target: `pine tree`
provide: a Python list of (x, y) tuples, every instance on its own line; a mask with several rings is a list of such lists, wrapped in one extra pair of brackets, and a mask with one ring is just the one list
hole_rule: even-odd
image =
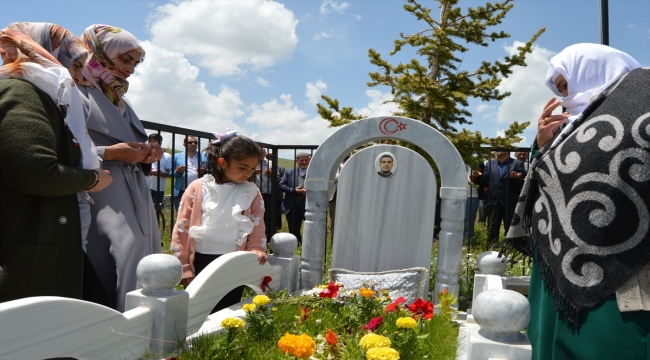
[[(499, 25), (514, 5), (512, 0), (504, 1), (468, 9), (464, 12), (458, 5), (459, 0), (438, 0), (441, 16), (436, 20), (431, 15), (432, 9), (423, 6), (415, 0), (408, 0), (403, 8), (428, 26), (414, 35), (400, 34), (390, 55), (398, 54), (406, 45), (415, 48), (423, 63), (415, 59), (405, 64), (392, 65), (373, 49), (368, 50), (370, 62), (381, 69), (377, 72), (369, 73), (371, 80), (367, 85), (373, 87), (382, 85), (390, 87), (393, 98), (388, 101), (397, 104), (399, 110), (393, 114), (419, 120), (435, 128), (449, 138), (456, 147), (467, 164), (473, 164), (490, 156), (489, 147), (500, 145), (509, 146), (521, 140), (520, 134), (531, 122), (513, 122), (503, 137), (487, 138), (477, 131), (473, 132), (466, 129), (457, 130), (456, 125), (473, 124), (468, 119), (473, 115), (466, 109), (469, 98), (479, 98), (484, 101), (501, 100), (509, 96), (510, 92), (500, 93), (497, 88), (502, 80), (510, 75), (514, 66), (526, 66), (525, 59), (535, 41), (546, 29), (541, 29), (523, 46), (517, 48), (518, 54), (505, 57), (504, 61), (483, 61), (479, 67), (472, 72), (460, 69), (462, 58), (470, 49), (462, 44), (472, 44), (485, 47), (491, 42), (511, 37), (507, 32), (491, 32), (489, 28)], [(355, 114), (352, 107), (339, 107), (339, 101), (323, 95), (323, 99), (327, 105), (317, 104), (319, 115), (331, 123), (332, 127), (341, 126), (365, 117)]]

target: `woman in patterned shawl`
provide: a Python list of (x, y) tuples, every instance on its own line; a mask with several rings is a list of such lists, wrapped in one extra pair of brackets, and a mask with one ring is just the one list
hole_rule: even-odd
[(113, 180), (111, 187), (94, 198), (95, 204), (92, 208), (92, 221), (88, 237), (93, 246), (88, 248), (88, 255), (102, 282), (113, 308), (123, 312), (126, 292), (137, 289), (136, 268), (140, 260), (147, 255), (161, 252), (160, 235), (146, 177), (151, 169), (151, 164), (162, 157), (162, 151), (158, 143), (146, 144), (148, 137), (139, 119), (124, 96), (128, 88), (127, 78), (134, 73), (136, 66), (143, 60), (145, 53), (135, 36), (122, 29), (106, 25), (92, 25), (85, 30), (81, 39), (93, 54), (83, 70), (84, 86), (79, 86), (84, 102), (84, 108), (89, 133), (96, 145), (104, 169), (110, 170)]
[(86, 190), (92, 192), (101, 190), (110, 184), (112, 178), (99, 169), (99, 164), (86, 130), (80, 96), (72, 77), (81, 78), (81, 70), (89, 52), (73, 34), (57, 25), (44, 23), (13, 23), (0, 32), (0, 52), (4, 63), (0, 70), (0, 200), (0, 227), (4, 230), (0, 240), (0, 266), (4, 271), (0, 283), (0, 302), (30, 296), (54, 295), (78, 298), (84, 298), (93, 301), (101, 300), (101, 294), (90, 292), (99, 298), (86, 296), (88, 280), (92, 286), (91, 267), (82, 265), (85, 235), (90, 221)]
[[(538, 122), (538, 130), (529, 172), (506, 240), (524, 253), (533, 257), (529, 295), (531, 318), (527, 330), (533, 349), (533, 359), (650, 359), (650, 90), (650, 68), (643, 68), (629, 55), (607, 46), (592, 44), (577, 44), (567, 48), (551, 59), (551, 66), (546, 78), (546, 85), (563, 101), (549, 100)], [(569, 112), (552, 116), (553, 110), (561, 105)]]

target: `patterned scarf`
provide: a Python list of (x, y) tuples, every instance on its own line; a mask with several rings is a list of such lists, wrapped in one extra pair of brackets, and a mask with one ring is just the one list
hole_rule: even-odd
[(577, 327), (581, 313), (593, 307), (611, 294), (650, 261), (650, 91), (650, 67), (631, 71), (597, 96), (581, 114), (539, 152), (532, 161), (502, 253), (509, 256), (514, 248), (529, 256), (535, 256), (542, 279), (553, 295), (557, 310)]
[(46, 23), (13, 23), (0, 32), (0, 53), (3, 59), (3, 65), (0, 69), (0, 79), (9, 78), (15, 78), (28, 81), (49, 95), (58, 106), (65, 117), (64, 122), (74, 137), (75, 145), (80, 147), (82, 158), (82, 167), (88, 169), (100, 167), (96, 150), (87, 132), (80, 95), (68, 70), (61, 64), (66, 63), (70, 67), (74, 61), (79, 59), (89, 52), (76, 36), (57, 25)]
[(137, 50), (142, 53), (142, 62), (144, 59), (144, 51), (135, 37), (129, 32), (119, 28), (106, 25), (91, 25), (84, 32), (82, 36), (82, 42), (92, 50), (92, 56), (83, 72), (84, 77), (87, 82), (83, 85), (91, 86), (100, 89), (117, 108), (124, 115), (126, 111), (126, 107), (122, 98), (127, 91), (129, 83), (126, 79), (128, 75), (120, 71), (115, 65), (114, 60), (122, 54), (132, 50)]

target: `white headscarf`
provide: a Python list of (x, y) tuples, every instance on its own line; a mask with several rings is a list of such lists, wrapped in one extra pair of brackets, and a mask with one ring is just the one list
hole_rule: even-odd
[(623, 75), (641, 66), (637, 61), (627, 54), (608, 46), (588, 43), (582, 43), (569, 46), (552, 58), (550, 68), (546, 76), (546, 84), (557, 96), (562, 96), (553, 82), (561, 74), (567, 82), (568, 96), (562, 98), (562, 104), (570, 114), (569, 122), (573, 121), (598, 95)]

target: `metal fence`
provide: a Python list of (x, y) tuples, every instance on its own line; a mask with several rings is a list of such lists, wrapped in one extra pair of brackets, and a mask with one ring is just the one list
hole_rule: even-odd
[[(158, 192), (165, 191), (165, 186), (161, 186), (161, 181), (171, 181), (171, 190), (169, 206), (170, 216), (166, 217), (164, 211), (163, 198), (152, 197), (159, 224), (171, 235), (175, 221), (176, 207), (184, 190), (189, 184), (188, 171), (177, 172), (175, 167), (184, 166), (187, 170), (189, 165), (196, 168), (199, 178), (209, 172), (209, 166), (204, 149), (208, 147), (215, 136), (211, 133), (147, 121), (142, 121), (144, 128), (150, 130), (149, 134), (156, 133), (169, 140), (162, 142), (161, 146), (167, 149), (172, 158), (170, 169), (162, 169), (165, 176), (161, 176), (161, 171), (155, 176), (151, 176), (151, 189)], [(285, 158), (291, 160), (294, 168), (296, 167), (295, 159), (297, 154), (302, 151), (312, 155), (319, 145), (275, 145), (257, 141), (257, 144), (268, 154), (265, 159), (260, 159), (259, 167), (252, 178), (262, 193), (265, 204), (265, 221), (268, 240), (282, 225), (280, 205), (284, 195), (278, 187), (286, 168), (279, 166), (280, 151)], [(188, 157), (186, 146), (190, 137), (195, 137), (197, 141), (197, 164), (193, 163)], [(160, 160), (156, 165), (156, 169), (160, 169)], [(179, 136), (184, 141), (176, 141)], [(175, 187), (182, 191), (175, 191)]]

